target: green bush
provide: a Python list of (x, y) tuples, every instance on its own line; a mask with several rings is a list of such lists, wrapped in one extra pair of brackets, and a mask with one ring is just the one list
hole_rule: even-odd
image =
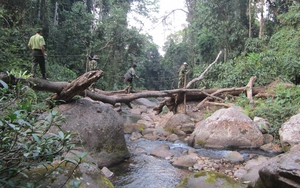
[(70, 161), (61, 155), (74, 147), (70, 140), (71, 132), (63, 132), (60, 128), (57, 134), (51, 133), (49, 131), (52, 126), (59, 127), (58, 123), (62, 123), (63, 119), (57, 112), (53, 110), (47, 115), (44, 118), (41, 110), (33, 110), (34, 98), (33, 91), (22, 85), (12, 86), (11, 87), (1, 81), (2, 88), (0, 88), (0, 160), (0, 187), (19, 187), (24, 186), (20, 182), (26, 179), (27, 182), (34, 187), (38, 187), (33, 182), (30, 184), (31, 179), (24, 173), (38, 166), (51, 164), (55, 158), (57, 158), (64, 162), (68, 162), (77, 163), (74, 161)]
[(249, 105), (249, 99), (244, 95), (240, 95), (237, 99), (235, 104), (244, 108), (243, 112), (249, 116), (249, 117), (254, 118), (255, 116), (264, 118), (269, 122), (270, 126), (268, 132), (274, 136), (276, 142), (278, 142), (279, 138), (278, 132), (282, 124), (288, 120), (292, 116), (298, 113), (300, 101), (300, 86), (287, 86), (282, 84), (278, 84), (274, 89), (274, 91), (268, 91), (276, 95), (272, 98), (268, 98), (264, 100), (260, 99), (254, 98), (255, 102), (255, 106)]

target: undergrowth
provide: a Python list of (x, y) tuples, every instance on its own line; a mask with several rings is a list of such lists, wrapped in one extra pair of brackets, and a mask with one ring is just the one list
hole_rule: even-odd
[[(58, 114), (55, 110), (46, 109), (41, 105), (37, 103), (37, 94), (29, 87), (20, 83), (14, 86), (8, 84), (1, 80), (0, 83), (0, 187), (38, 187), (52, 171), (48, 169), (47, 174), (43, 174), (41, 178), (37, 180), (33, 180), (27, 173), (39, 166), (44, 166), (46, 170), (46, 165), (50, 165), (55, 159), (59, 159), (61, 162), (68, 163), (72, 163), (77, 167), (83, 157), (85, 157), (85, 153), (81, 156), (75, 156), (77, 161), (66, 158), (65, 154), (75, 147), (71, 140), (71, 131), (64, 131), (60, 129), (60, 124), (64, 122), (64, 118)], [(59, 130), (55, 132), (50, 132), (50, 127), (55, 127)], [(49, 112), (45, 114), (42, 113), (47, 110)], [(25, 77), (26, 73), (21, 76)]]
[(287, 86), (283, 84), (280, 84), (273, 88), (267, 91), (274, 94), (273, 96), (265, 99), (258, 98), (254, 98), (254, 106), (249, 103), (249, 99), (243, 94), (236, 98), (235, 105), (240, 106), (244, 108), (243, 112), (247, 115), (253, 119), (255, 117), (261, 117), (265, 119), (269, 122), (269, 126), (268, 133), (274, 136), (275, 142), (278, 142), (279, 138), (278, 132), (282, 124), (288, 120), (292, 116), (297, 114), (299, 109), (300, 99), (300, 86)]

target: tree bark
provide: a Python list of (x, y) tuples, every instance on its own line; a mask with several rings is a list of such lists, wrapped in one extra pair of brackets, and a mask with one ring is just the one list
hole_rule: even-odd
[(54, 15), (53, 21), (53, 25), (57, 26), (58, 24), (58, 2), (55, 2)]
[(249, 5), (248, 6), (249, 12), (248, 10), (249, 14), (249, 31), (248, 29), (249, 33), (249, 38), (252, 38), (252, 19), (251, 4), (251, 0), (249, 0), (248, 3)]
[(259, 38), (262, 38), (264, 35), (264, 11), (265, 1), (263, 0), (261, 0), (260, 4), (261, 3), (260, 7), (261, 5), (260, 10), (260, 17), (261, 15), (260, 22), (260, 27), (259, 34)]
[(252, 91), (253, 87), (253, 83), (256, 81), (257, 77), (256, 76), (252, 76), (254, 77), (251, 77), (247, 85), (246, 84), (247, 92), (247, 98), (249, 98), (250, 102), (250, 104), (254, 105), (253, 94), (253, 89)]
[[(154, 109), (157, 113), (157, 114), (161, 112), (164, 105), (165, 105), (172, 111), (176, 113), (177, 105), (183, 103), (184, 99), (184, 94), (186, 94), (186, 101), (202, 101), (202, 103), (209, 99), (208, 97), (218, 99), (224, 99), (227, 95), (236, 96), (247, 92), (247, 87), (235, 88), (211, 89), (185, 89), (185, 88), (169, 90), (155, 91), (144, 90), (140, 91), (136, 91), (130, 94), (126, 94), (123, 90), (117, 91), (102, 91), (97, 89), (94, 91), (89, 90), (90, 85), (95, 82), (103, 76), (103, 71), (99, 70), (100, 71), (91, 71), (84, 74), (76, 79), (70, 83), (66, 82), (53, 82), (46, 80), (31, 77), (26, 79), (21, 79), (10, 76), (4, 73), (0, 73), (0, 79), (7, 83), (14, 84), (21, 82), (28, 85), (32, 88), (37, 91), (43, 91), (55, 93), (49, 98), (52, 100), (68, 102), (72, 100), (74, 96), (79, 95), (84, 97), (88, 97), (94, 100), (114, 105), (117, 103), (122, 103), (126, 104), (130, 107), (130, 102), (136, 99), (140, 98), (165, 97), (165, 100), (161, 102), (158, 106), (154, 107)], [(265, 87), (253, 87), (252, 90), (252, 95), (255, 95), (259, 93), (264, 93), (266, 89)]]
[(203, 78), (205, 74), (217, 61), (222, 53), (222, 51), (220, 51), (216, 58), (214, 62), (209, 65), (201, 75), (197, 78), (195, 78), (188, 83), (186, 87), (187, 88), (188, 88), (194, 83), (197, 81), (200, 81), (202, 78), (203, 80)]

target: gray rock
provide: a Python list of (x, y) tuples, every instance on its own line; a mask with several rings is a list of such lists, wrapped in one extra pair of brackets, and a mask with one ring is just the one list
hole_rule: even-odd
[(279, 154), (284, 152), (283, 151), (280, 145), (273, 143), (269, 143), (267, 144), (266, 144), (260, 147), (260, 149), (269, 153)]
[(249, 117), (232, 107), (227, 109), (221, 109), (212, 114), (211, 116), (204, 120), (197, 123), (194, 132), (192, 133), (195, 137), (194, 147), (197, 148), (205, 147), (214, 148), (259, 148), (263, 143), (263, 135), (257, 127)]
[[(61, 188), (63, 184), (65, 188), (66, 187), (74, 187), (75, 183), (83, 187), (104, 188), (112, 188), (113, 186), (109, 179), (107, 179), (98, 167), (93, 161), (92, 157), (88, 154), (81, 162), (77, 167), (76, 164), (70, 162), (68, 163), (63, 163), (57, 168), (61, 161), (55, 161), (50, 165), (44, 165), (48, 167), (46, 168), (42, 165), (38, 167), (21, 173), (28, 174), (28, 178), (25, 178), (22, 182), (22, 186), (26, 185), (26, 181), (29, 179), (31, 180), (35, 179), (39, 180), (42, 179), (37, 186), (42, 187)], [(68, 154), (67, 157), (74, 160), (78, 161), (78, 158), (74, 157), (74, 155)], [(72, 152), (81, 157), (82, 152), (74, 150)], [(54, 170), (51, 175), (48, 174), (50, 170)]]
[(103, 167), (101, 170), (101, 171), (105, 176), (106, 177), (108, 178), (113, 176), (114, 174), (114, 173), (110, 171), (107, 167)]
[(264, 140), (264, 144), (268, 144), (272, 142), (273, 142), (274, 138), (273, 135), (269, 134), (263, 134)]
[(164, 126), (165, 130), (170, 131), (168, 132), (183, 131), (181, 132), (189, 133), (193, 132), (194, 128), (194, 123), (193, 121), (188, 115), (184, 114), (176, 114), (172, 116), (171, 116)]
[(167, 140), (170, 142), (174, 142), (180, 139), (179, 138), (176, 134), (172, 134), (168, 136)]
[(155, 156), (161, 158), (165, 158), (173, 156), (173, 153), (169, 150), (169, 146), (166, 144), (162, 144), (151, 151), (150, 155)]
[[(76, 133), (72, 138), (73, 142), (77, 143), (84, 146), (85, 151), (87, 151), (96, 162), (99, 167), (108, 166), (118, 163), (129, 157), (129, 152), (125, 142), (124, 133), (124, 129), (123, 120), (120, 115), (107, 105), (103, 103), (96, 102), (86, 99), (80, 99), (67, 104), (63, 104), (56, 108), (60, 115), (64, 116), (66, 121), (60, 125), (63, 131), (69, 131)], [(52, 127), (51, 131), (58, 131), (56, 127)]]
[(172, 160), (172, 165), (178, 167), (185, 168), (192, 167), (197, 163), (197, 159), (199, 158), (197, 154), (196, 153), (192, 153), (187, 155), (176, 157), (175, 156)]
[(259, 117), (254, 117), (253, 122), (256, 124), (260, 131), (264, 134), (268, 132), (269, 128), (269, 122), (263, 118)]
[(124, 125), (124, 133), (126, 134), (130, 134), (134, 132), (142, 132), (145, 128), (146, 130), (146, 125), (141, 123), (130, 123), (132, 124), (128, 124)]
[(245, 174), (246, 176), (247, 172), (245, 169), (240, 169), (234, 172), (234, 177), (239, 178), (237, 179), (241, 179)]
[(300, 145), (295, 145), (288, 153), (279, 155), (270, 159), (267, 163), (263, 168), (259, 170), (259, 175), (265, 187), (266, 188), (282, 187), (287, 188), (299, 188), (300, 186), (300, 162), (299, 164), (300, 158)]
[(248, 186), (251, 187), (256, 187), (254, 186), (260, 183), (259, 170), (265, 166), (266, 165), (269, 158), (261, 156), (258, 157), (258, 158), (247, 161), (245, 166), (244, 168), (248, 172), (239, 179), (243, 182), (248, 182)]
[(232, 163), (235, 164), (242, 163), (244, 160), (243, 156), (238, 152), (237, 151), (233, 151), (223, 156), (223, 160), (226, 162)]
[(289, 149), (295, 145), (300, 144), (300, 138), (299, 134), (300, 130), (300, 114), (299, 114), (292, 116), (288, 121), (283, 124), (279, 130), (280, 140), (282, 147), (285, 152), (289, 151)]
[(133, 132), (130, 137), (131, 140), (137, 140), (141, 138), (142, 136), (142, 134), (138, 132)]

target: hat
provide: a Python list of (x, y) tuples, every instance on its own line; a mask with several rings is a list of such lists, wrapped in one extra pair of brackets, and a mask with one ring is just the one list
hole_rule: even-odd
[(132, 67), (137, 67), (137, 65), (135, 64), (133, 64)]
[(92, 59), (97, 60), (99, 59), (97, 55), (94, 55)]
[(37, 33), (43, 32), (44, 31), (40, 28), (38, 28), (37, 31)]
[(187, 65), (187, 63), (185, 62), (182, 64)]

